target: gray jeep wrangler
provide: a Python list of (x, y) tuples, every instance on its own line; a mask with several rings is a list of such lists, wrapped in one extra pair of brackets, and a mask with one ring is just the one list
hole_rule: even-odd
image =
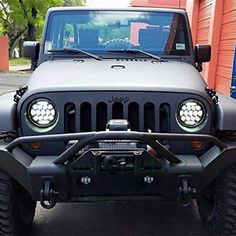
[(18, 234), (29, 230), (33, 220), (37, 200), (45, 208), (50, 209), (60, 202), (75, 202), (107, 200), (160, 199), (176, 200), (182, 206), (189, 206), (193, 199), (197, 199), (200, 216), (207, 230), (214, 234), (236, 235), (236, 229), (236, 102), (231, 98), (218, 94), (207, 86), (199, 73), (202, 69), (202, 63), (210, 60), (210, 45), (198, 45), (193, 47), (187, 15), (184, 10), (136, 8), (111, 9), (69, 8), (52, 8), (47, 12), (46, 22), (41, 43), (35, 42), (25, 42), (24, 47), (25, 56), (31, 58), (36, 69), (27, 84), (14, 93), (7, 94), (0, 96), (0, 129), (1, 133), (0, 152), (0, 232), (4, 235)]

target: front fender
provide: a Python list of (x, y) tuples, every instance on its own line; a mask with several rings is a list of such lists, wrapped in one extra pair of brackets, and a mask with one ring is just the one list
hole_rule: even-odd
[(217, 105), (216, 103), (216, 128), (220, 130), (236, 130), (236, 100), (235, 100), (228, 96), (220, 94), (217, 94), (219, 98), (219, 101)]
[(16, 108), (17, 106), (15, 102), (14, 101), (14, 91), (13, 93), (11, 92), (12, 93), (7, 93), (3, 95), (0, 96), (0, 131), (8, 131), (15, 130), (16, 128)]

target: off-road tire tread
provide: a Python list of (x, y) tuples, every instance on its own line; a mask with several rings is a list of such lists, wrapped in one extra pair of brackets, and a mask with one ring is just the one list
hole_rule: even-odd
[(204, 210), (200, 199), (198, 199), (198, 207), (200, 216), (202, 220), (203, 224), (210, 233), (214, 235), (236, 235), (236, 166), (233, 166), (226, 171), (215, 181), (216, 197), (216, 202), (215, 211), (213, 216), (211, 220), (206, 219)]
[[(22, 189), (8, 174), (1, 170), (0, 171), (0, 236), (7, 236), (26, 235), (29, 230), (31, 226), (32, 222), (25, 224), (20, 215), (18, 210), (22, 200), (19, 196), (25, 196), (25, 190), (22, 191)], [(32, 215), (34, 216), (36, 203), (35, 203), (26, 197), (25, 201), (29, 201), (29, 209)]]
[(12, 183), (10, 178), (11, 177), (7, 175), (0, 172), (0, 216), (0, 235), (4, 235), (10, 234), (8, 235), (13, 235), (13, 228), (14, 228), (12, 224), (13, 219), (12, 218), (12, 210), (10, 205), (11, 201)]

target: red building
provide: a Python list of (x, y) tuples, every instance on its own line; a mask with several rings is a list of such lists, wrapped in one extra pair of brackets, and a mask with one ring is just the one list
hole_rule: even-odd
[(132, 6), (166, 7), (179, 8), (187, 9), (186, 10), (188, 14), (192, 30), (193, 40), (195, 44), (210, 44), (212, 47), (212, 58), (211, 62), (204, 65), (204, 69), (202, 73), (203, 76), (209, 85), (219, 91), (225, 94), (229, 94), (232, 75), (233, 58), (236, 41), (236, 0), (132, 0)]
[(176, 8), (180, 8), (185, 9), (186, 7), (186, 1), (188, 0), (133, 0), (132, 2), (132, 6), (141, 6), (158, 7), (164, 7), (169, 8), (167, 7)]

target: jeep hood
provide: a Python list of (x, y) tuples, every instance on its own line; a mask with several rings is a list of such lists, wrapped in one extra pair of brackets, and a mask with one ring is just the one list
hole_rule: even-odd
[(113, 59), (105, 59), (101, 61), (97, 61), (93, 59), (87, 59), (83, 61), (81, 60), (65, 60), (49, 61), (41, 64), (32, 75), (28, 83), (29, 91), (34, 92), (80, 90), (97, 91), (105, 90), (142, 91), (170, 91), (196, 93), (200, 93), (204, 92), (206, 84), (198, 72), (194, 67), (187, 63), (173, 61), (161, 62), (154, 62), (153, 60), (149, 60), (139, 59), (141, 60), (121, 59), (117, 60)]

